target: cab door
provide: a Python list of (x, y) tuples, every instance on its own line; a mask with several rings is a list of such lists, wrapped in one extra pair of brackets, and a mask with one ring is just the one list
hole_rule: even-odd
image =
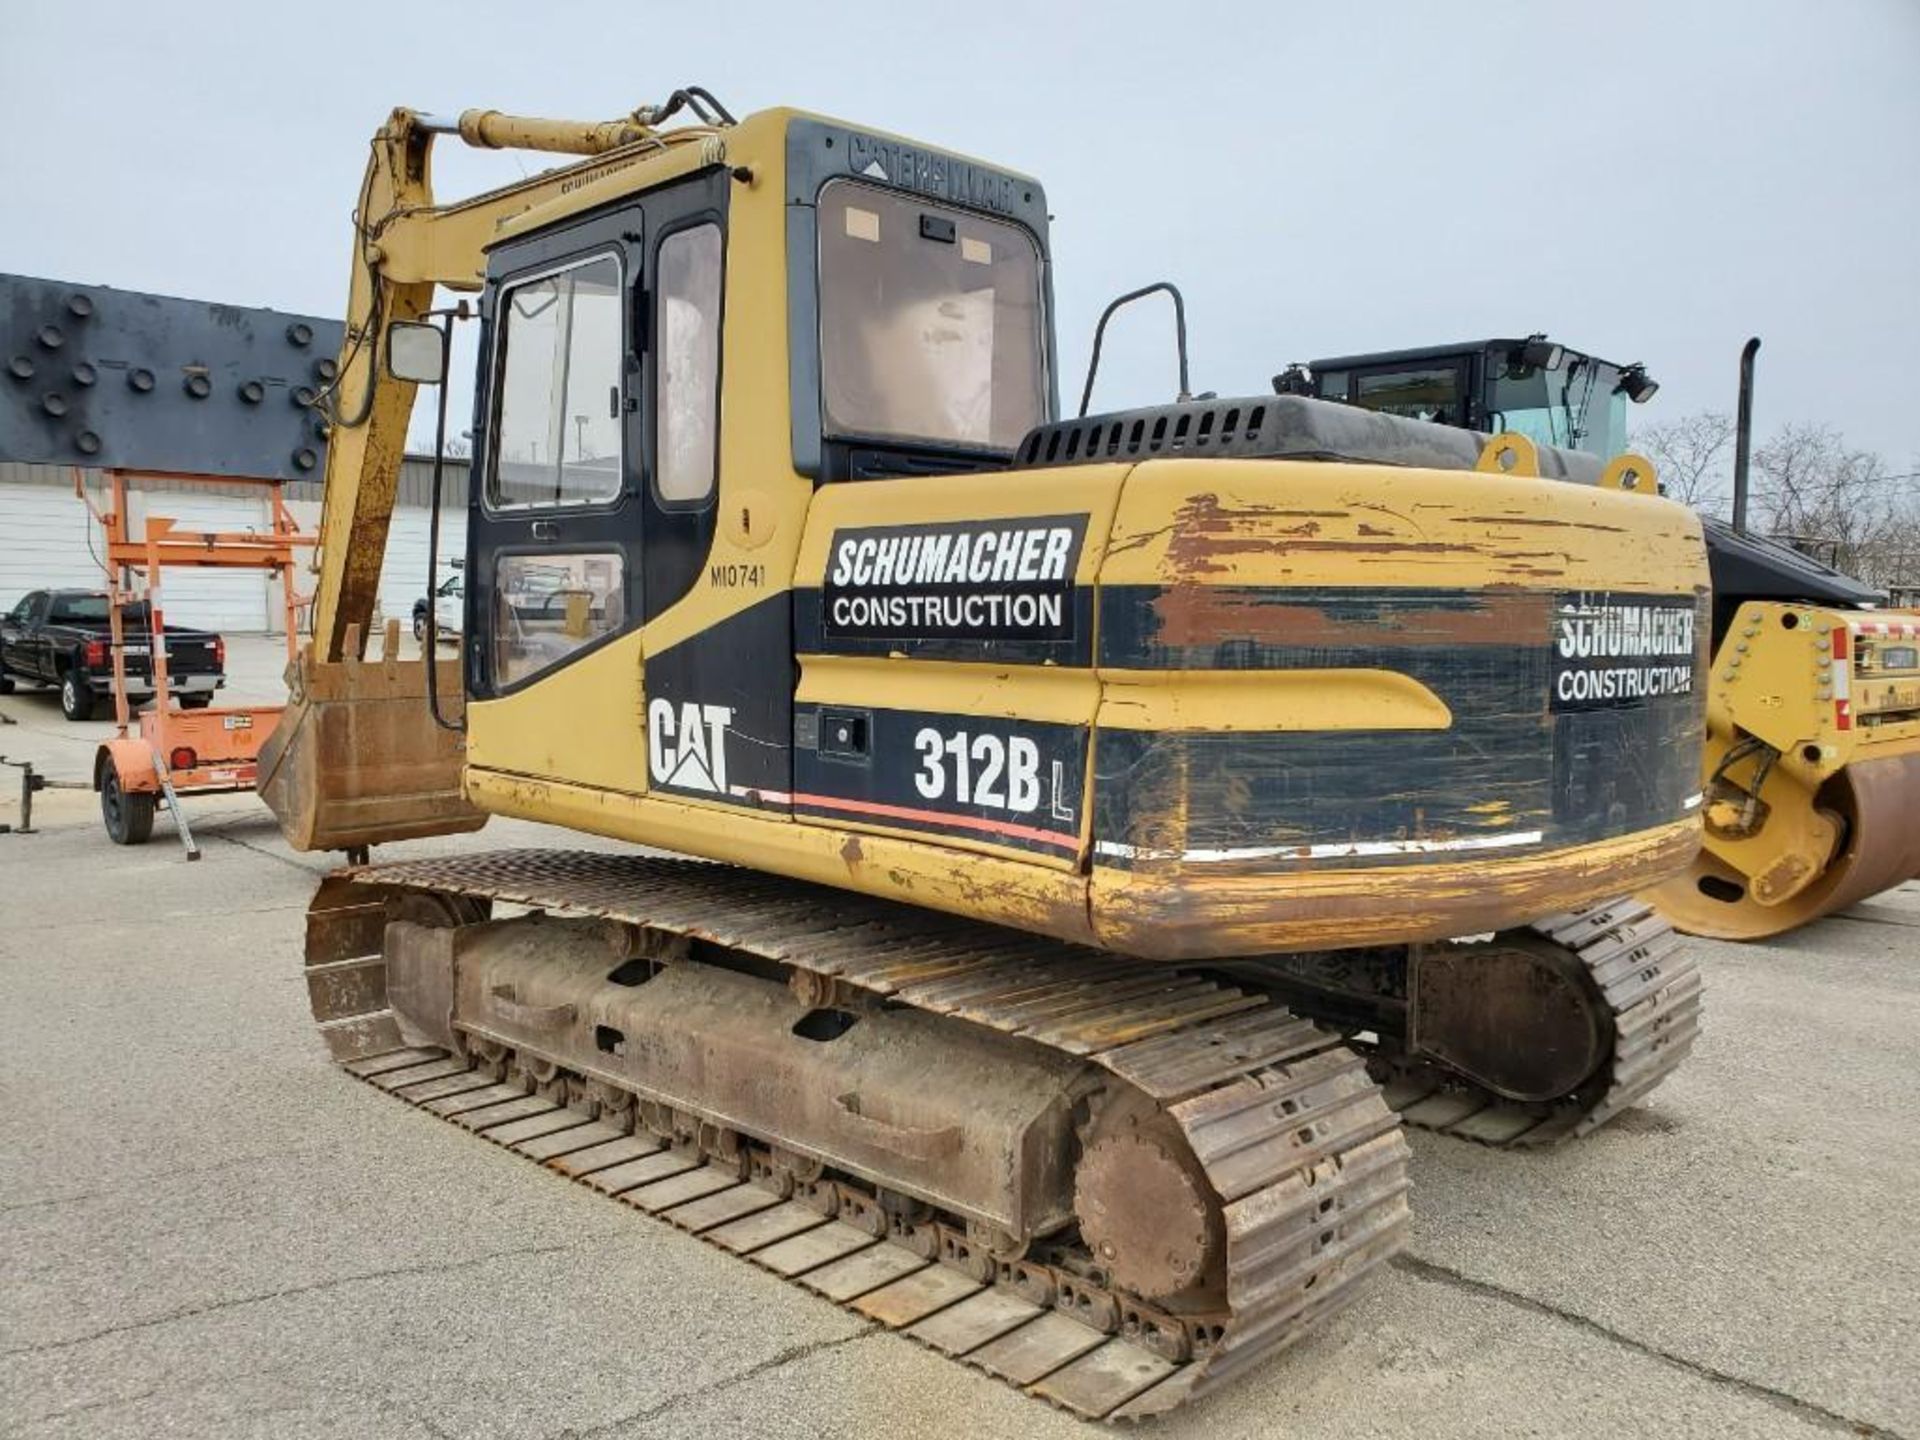
[(7, 648), (6, 664), (17, 674), (49, 682), (56, 678), (50, 643), (43, 632), (50, 608), (50, 596), (45, 592), (36, 592), (25, 597), (7, 624), (7, 632), (1, 641)]
[(494, 252), (480, 392), (489, 399), (477, 450), (468, 531), (466, 654), (469, 697), (480, 701), (510, 696), (580, 661), (626, 628), (639, 609), (643, 560), (641, 520), (629, 454), (637, 448), (638, 368), (631, 300), (640, 285), (642, 218), (637, 208), (566, 227)]
[[(618, 208), (498, 248), (491, 256), (465, 586), (470, 764), (637, 795), (649, 789), (649, 718), (658, 685), (643, 632), (690, 594), (703, 567), (716, 524), (719, 302), (690, 318), (682, 292), (689, 271), (709, 279), (717, 298), (724, 249), (725, 171), (715, 170), (635, 197)], [(729, 675), (752, 674), (773, 657), (756, 658), (735, 644), (719, 659)], [(778, 667), (788, 664), (783, 630)]]

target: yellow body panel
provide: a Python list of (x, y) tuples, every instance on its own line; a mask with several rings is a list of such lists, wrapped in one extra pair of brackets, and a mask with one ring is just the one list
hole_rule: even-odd
[(1265, 671), (1190, 671), (1160, 672), (1108, 670), (1101, 675), (1100, 725), (1125, 730), (1287, 731), (1388, 730), (1446, 730), (1453, 718), (1448, 706), (1426, 686), (1403, 673), (1373, 669), (1342, 668)]
[[(1501, 927), (1522, 916), (1602, 899), (1682, 867), (1698, 843), (1697, 821), (1687, 817), (1617, 840), (1544, 855), (1442, 856), (1403, 868), (1228, 874), (1197, 864), (1159, 873), (1115, 870), (1084, 850), (1080, 856), (1019, 853), (969, 835), (918, 836), (863, 817), (826, 821), (642, 791), (639, 767), (624, 786), (572, 763), (544, 772), (494, 764), (495, 736), (638, 731), (633, 704), (613, 691), (541, 682), (512, 697), (474, 704), (469, 796), (483, 808), (864, 891), (1141, 954), (1174, 957), (1428, 939)], [(974, 520), (1086, 511), (1092, 518), (1075, 579), (1094, 585), (1151, 578), (1205, 605), (1207, 591), (1228, 581), (1338, 586), (1372, 576), (1396, 554), (1425, 556), (1425, 570), (1387, 572), (1413, 588), (1503, 573), (1514, 595), (1551, 589), (1699, 591), (1707, 580), (1696, 520), (1667, 501), (1501, 475), (1260, 462), (1154, 462), (823, 488), (804, 523), (781, 514), (773, 533), (805, 533), (789, 574), (768, 573), (771, 586), (823, 573), (836, 525)], [(968, 665), (904, 657), (801, 656), (797, 699), (948, 713), (1090, 723), (1115, 730), (1444, 730), (1452, 720), (1445, 702), (1407, 675), (1377, 670), (1270, 672)], [(730, 597), (700, 587), (643, 633), (683, 637), (725, 616)], [(725, 464), (721, 505), (735, 488), (779, 492)], [(1176, 539), (1196, 513), (1218, 520), (1197, 542)], [(1667, 573), (1649, 574), (1646, 554), (1666, 556)], [(1318, 526), (1310, 535), (1289, 534), (1306, 519)]]
[(646, 725), (641, 632), (630, 632), (551, 672), (526, 690), (502, 698), (474, 702), (468, 706), (467, 766), (523, 776), (565, 776), (592, 787), (638, 794), (647, 790)]
[(1682, 593), (1708, 585), (1699, 521), (1686, 508), (1640, 495), (1515, 475), (1279, 461), (1148, 460), (1129, 478), (1101, 576), (1105, 584), (1188, 582), (1211, 585), (1456, 587), (1469, 591), (1518, 587)]
[(1087, 723), (1100, 702), (1101, 686), (1091, 670), (1047, 667), (1022, 671), (1009, 666), (908, 660), (904, 657), (812, 656), (805, 661), (795, 699), (812, 702), (873, 705), (880, 696), (890, 707), (974, 716), (1011, 718), (1019, 716), (1055, 723)]

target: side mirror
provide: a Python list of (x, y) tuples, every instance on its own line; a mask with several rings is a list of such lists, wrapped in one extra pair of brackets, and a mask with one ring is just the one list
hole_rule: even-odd
[(427, 323), (394, 321), (387, 328), (387, 366), (393, 378), (418, 384), (437, 385), (445, 380), (445, 351), (443, 333), (437, 326)]

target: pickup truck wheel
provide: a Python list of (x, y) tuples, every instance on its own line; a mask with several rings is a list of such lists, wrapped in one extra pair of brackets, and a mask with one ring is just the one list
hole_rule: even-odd
[(425, 644), (427, 632), (426, 618), (424, 614), (417, 612), (413, 615), (412, 624), (414, 637), (417, 643)]
[(117, 771), (109, 763), (101, 777), (101, 807), (106, 830), (111, 840), (120, 845), (145, 844), (151, 836), (155, 815), (155, 797), (150, 793), (124, 791)]
[(95, 705), (95, 696), (84, 671), (70, 668), (62, 679), (60, 687), (60, 702), (62, 713), (67, 720), (75, 722), (86, 721), (92, 717)]
[(178, 697), (181, 709), (195, 710), (208, 708), (211, 704), (214, 697), (211, 692), (199, 693), (184, 693)]
[(5, 695), (13, 693), (15, 688), (15, 683), (11, 677), (0, 673), (0, 695)]

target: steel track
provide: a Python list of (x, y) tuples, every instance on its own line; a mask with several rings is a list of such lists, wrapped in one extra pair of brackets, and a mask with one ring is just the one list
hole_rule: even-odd
[[(1361, 1281), (1406, 1242), (1407, 1150), (1395, 1118), (1353, 1051), (1259, 993), (1174, 969), (726, 867), (637, 856), (531, 851), (367, 867), (327, 880), (308, 915), (308, 985), (329, 1046), (351, 1074), (537, 1162), (671, 1223), (950, 1356), (1083, 1417), (1130, 1420), (1162, 1413), (1288, 1345), (1351, 1301)], [(1225, 1311), (1177, 1317), (1111, 1287), (1097, 1260), (1071, 1233), (1010, 1262), (981, 1255), (956, 1219), (906, 1224), (888, 1218), (875, 1190), (847, 1171), (797, 1189), (768, 1170), (756, 1141), (715, 1154), (675, 1145), (634, 1125), (637, 1106), (599, 1116), (568, 1079), (406, 1046), (386, 1000), (381, 942), (388, 897), (413, 890), (616, 920), (689, 937), (907, 1006), (1053, 1048), (1101, 1068), (1153, 1102), (1178, 1128), (1213, 1192), (1225, 1230)]]
[(1647, 1095), (1684, 1062), (1702, 1026), (1703, 982), (1699, 967), (1681, 936), (1643, 900), (1625, 898), (1606, 904), (1550, 917), (1529, 928), (1571, 951), (1608, 1008), (1613, 1037), (1604, 1078), (1559, 1101), (1545, 1104), (1507, 1100), (1450, 1072), (1380, 1051), (1370, 1057), (1369, 1067), (1405, 1124), (1500, 1148), (1530, 1148), (1553, 1145), (1586, 1135)]

